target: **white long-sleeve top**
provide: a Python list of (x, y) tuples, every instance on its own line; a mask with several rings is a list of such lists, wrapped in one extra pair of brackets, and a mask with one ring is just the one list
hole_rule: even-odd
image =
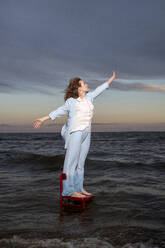
[(74, 120), (71, 132), (74, 131), (78, 130), (82, 130), (86, 128), (87, 128), (88, 131), (91, 131), (91, 122), (93, 115), (94, 105), (85, 97), (81, 98), (79, 97), (75, 100), (77, 100), (76, 105), (75, 117)]

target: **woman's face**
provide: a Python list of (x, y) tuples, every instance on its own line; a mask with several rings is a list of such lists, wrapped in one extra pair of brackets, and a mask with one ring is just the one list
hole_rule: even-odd
[(79, 82), (81, 85), (82, 86), (78, 88), (82, 90), (85, 92), (88, 92), (89, 91), (88, 84), (87, 84), (82, 80), (79, 81)]

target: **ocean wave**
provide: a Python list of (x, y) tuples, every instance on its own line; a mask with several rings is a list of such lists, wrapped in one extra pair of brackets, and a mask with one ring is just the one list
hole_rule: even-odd
[(1, 166), (10, 167), (14, 167), (12, 168), (18, 167), (23, 165), (35, 167), (33, 166), (38, 165), (36, 166), (41, 165), (39, 166), (45, 165), (56, 166), (58, 170), (58, 166), (56, 165), (62, 165), (64, 160), (64, 154), (54, 155), (56, 156), (38, 154), (25, 152), (5, 151), (7, 152), (3, 152), (3, 164), (1, 164)]
[(13, 237), (11, 238), (4, 238), (0, 240), (0, 247), (7, 248), (13, 247), (22, 248), (22, 247), (27, 248), (57, 248), (92, 248), (143, 248), (155, 248), (164, 247), (161, 245), (165, 245), (165, 241), (164, 244), (159, 244), (155, 243), (153, 239), (149, 239), (148, 241), (142, 242), (144, 241), (139, 242), (131, 243), (130, 242), (123, 245), (113, 245), (110, 241), (109, 243), (109, 238), (105, 238), (101, 239), (97, 237), (95, 238), (87, 238), (69, 239), (57, 238), (37, 239), (31, 239), (27, 238), (27, 239), (22, 238), (17, 235), (13, 235)]

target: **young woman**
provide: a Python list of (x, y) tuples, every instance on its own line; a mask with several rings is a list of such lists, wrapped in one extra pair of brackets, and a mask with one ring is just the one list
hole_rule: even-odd
[(88, 86), (83, 80), (78, 77), (71, 79), (68, 86), (65, 91), (65, 104), (61, 106), (55, 110), (51, 112), (46, 116), (35, 120), (33, 124), (34, 128), (38, 128), (45, 121), (50, 119), (53, 120), (66, 114), (69, 114), (66, 122), (63, 126), (61, 130), (61, 134), (65, 142), (64, 150), (66, 149), (65, 159), (64, 160), (63, 173), (66, 173), (67, 177), (63, 182), (63, 190), (62, 195), (64, 196), (68, 195), (69, 196), (82, 197), (87, 197), (92, 194), (88, 192), (83, 188), (84, 172), (84, 166), (85, 162), (89, 149), (90, 145), (91, 131), (91, 122), (93, 115), (93, 111), (94, 107), (93, 103), (94, 99), (110, 86), (111, 82), (117, 77), (114, 71), (113, 75), (105, 82), (92, 91), (89, 91)]

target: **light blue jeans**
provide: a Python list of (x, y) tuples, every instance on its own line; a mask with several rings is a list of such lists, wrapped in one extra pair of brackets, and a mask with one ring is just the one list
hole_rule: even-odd
[(65, 196), (69, 196), (73, 194), (75, 192), (80, 192), (83, 190), (84, 172), (84, 166), (85, 162), (89, 149), (90, 146), (91, 132), (86, 129), (83, 130), (81, 130), (75, 131), (70, 134), (70, 138), (67, 150), (66, 151), (63, 169), (63, 174), (64, 172), (67, 176), (67, 180), (63, 180), (63, 190), (62, 195)]

